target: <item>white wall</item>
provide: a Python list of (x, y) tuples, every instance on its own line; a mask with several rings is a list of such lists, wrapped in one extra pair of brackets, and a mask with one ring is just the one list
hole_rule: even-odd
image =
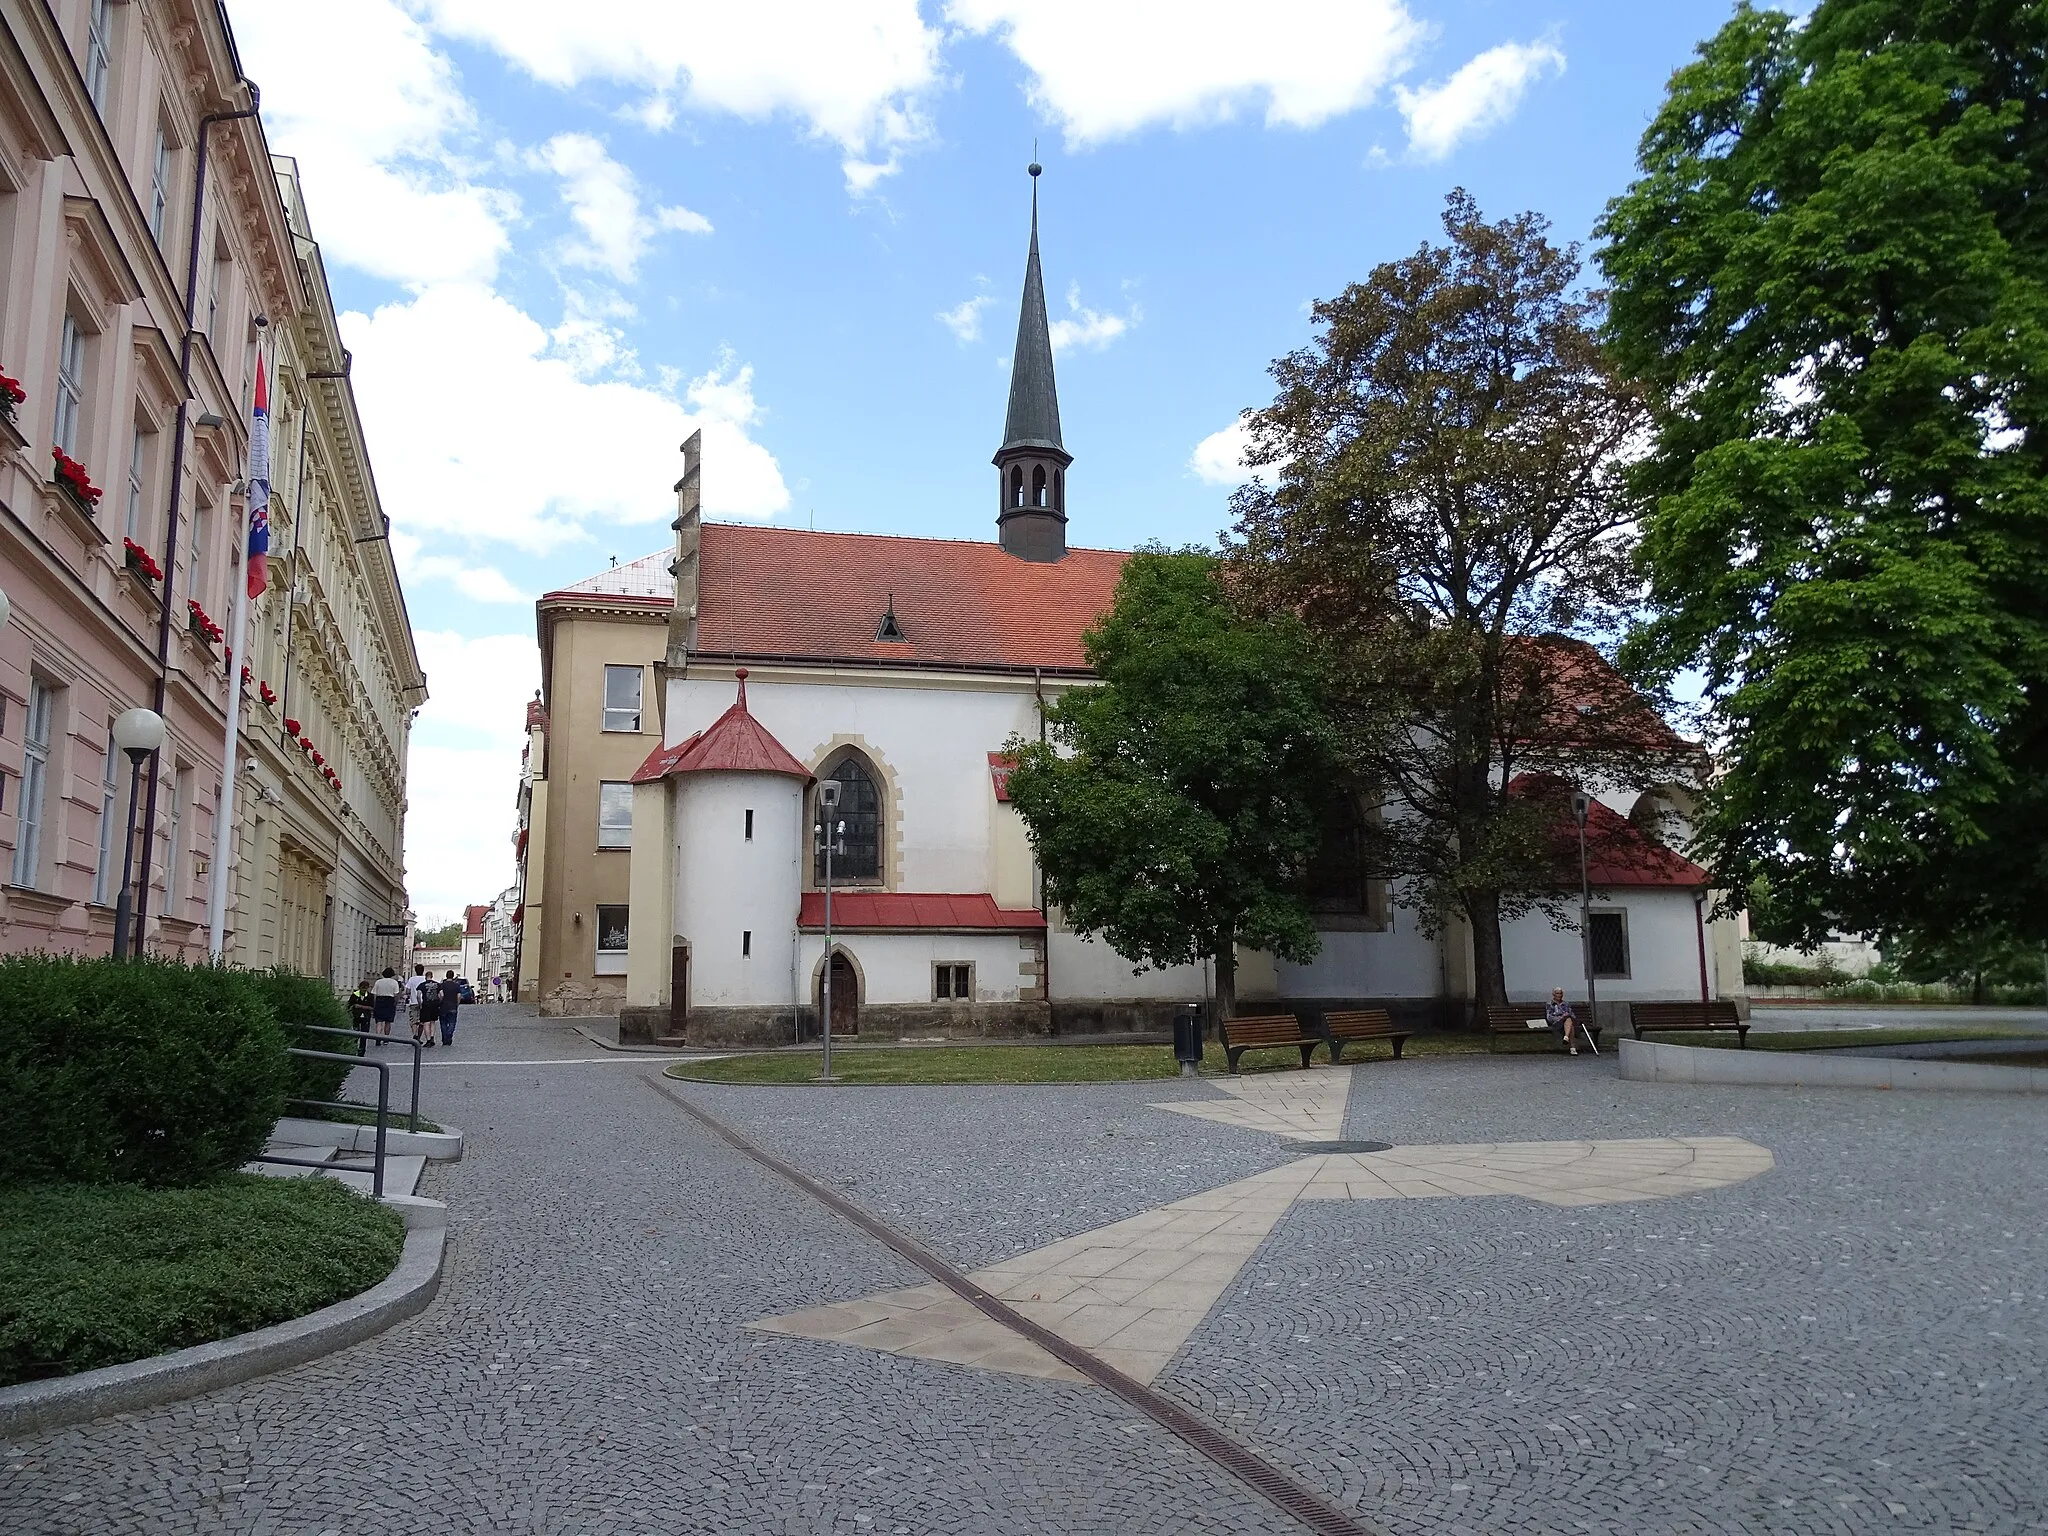
[[(1015, 934), (834, 934), (833, 947), (848, 954), (860, 976), (862, 1004), (933, 1003), (933, 965), (943, 962), (967, 962), (973, 965), (976, 1002), (1015, 1002), (1019, 999), (1021, 968), (1031, 953)], [(799, 959), (806, 1001), (814, 1001), (817, 976), (824, 952), (822, 933), (804, 933), (799, 939)]]
[[(1598, 978), (1598, 990), (1603, 1001), (1699, 998), (1699, 950), (1694, 905), (1690, 891), (1628, 890), (1611, 892), (1611, 900), (1594, 899), (1594, 911), (1624, 909), (1627, 914), (1631, 975), (1627, 978)], [(1503, 954), (1508, 994), (1516, 1001), (1546, 1000), (1552, 987), (1563, 986), (1571, 998), (1583, 998), (1585, 987), (1581, 943), (1576, 924), (1562, 932), (1554, 931), (1541, 913), (1531, 913), (1503, 926)]]
[[(675, 927), (690, 946), (690, 1006), (788, 1006), (791, 1002), (800, 859), (805, 845), (801, 782), (787, 775), (760, 773), (690, 773), (677, 778), (676, 815), (678, 839)], [(754, 811), (754, 836), (745, 838), (746, 811)], [(751, 953), (742, 953), (745, 932), (751, 932)]]
[(1323, 932), (1321, 953), (1307, 966), (1276, 963), (1280, 995), (1290, 997), (1369, 998), (1434, 998), (1442, 989), (1443, 979), (1438, 942), (1422, 933), (1416, 914), (1396, 907), (1391, 930), (1379, 932)]

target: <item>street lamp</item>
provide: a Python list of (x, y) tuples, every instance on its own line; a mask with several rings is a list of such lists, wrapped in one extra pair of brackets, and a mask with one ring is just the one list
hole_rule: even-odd
[(149, 708), (135, 707), (122, 712), (112, 723), (113, 746), (129, 755), (131, 762), (131, 779), (122, 883), (117, 899), (112, 954), (117, 961), (128, 958), (133, 894), (133, 875), (136, 809), (143, 763), (160, 750), (165, 740), (166, 726), (162, 716)]
[(832, 862), (835, 851), (843, 853), (845, 824), (842, 819), (828, 832), (830, 813), (838, 807), (842, 785), (835, 779), (819, 783), (818, 794), (820, 818), (814, 827), (815, 847), (824, 856), (824, 954), (821, 995), (822, 1027), (822, 1057), (821, 1082), (831, 1082), (832, 978)]
[(1581, 879), (1581, 915), (1582, 957), (1587, 988), (1589, 1019), (1587, 1025), (1589, 1031), (1597, 1020), (1597, 990), (1590, 924), (1590, 897), (1586, 837), (1591, 798), (1581, 790), (1572, 795), (1572, 810), (1577, 825)]

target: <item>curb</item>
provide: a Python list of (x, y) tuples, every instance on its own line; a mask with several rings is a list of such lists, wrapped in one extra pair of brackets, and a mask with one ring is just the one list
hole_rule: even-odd
[(1836, 1051), (1777, 1051), (1690, 1047), (1625, 1038), (1621, 1041), (1620, 1074), (1623, 1079), (1645, 1082), (1798, 1087), (1848, 1087), (1869, 1089), (2048, 1094), (2048, 1069), (1846, 1055)]
[(653, 1045), (625, 1045), (608, 1041), (578, 1025), (571, 1025), (572, 1031), (603, 1050), (623, 1054), (672, 1056), (683, 1060), (702, 1054), (702, 1048)]
[(249, 1333), (142, 1360), (0, 1389), (0, 1438), (10, 1439), (110, 1415), (171, 1403), (306, 1362), (371, 1337), (427, 1308), (439, 1288), (446, 1251), (446, 1228), (408, 1228), (399, 1264), (389, 1276), (364, 1292), (307, 1315)]
[[(375, 1151), (375, 1127), (286, 1116), (278, 1121), (271, 1134), (271, 1140), (309, 1147), (328, 1146), (359, 1153)], [(440, 1132), (411, 1132), (387, 1125), (386, 1150), (388, 1155), (417, 1155), (434, 1162), (461, 1161), (465, 1149), (462, 1130), (445, 1128)]]

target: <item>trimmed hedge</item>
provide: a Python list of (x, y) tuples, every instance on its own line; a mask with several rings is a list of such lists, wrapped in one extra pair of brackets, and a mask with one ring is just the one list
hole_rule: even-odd
[(283, 1179), (236, 1174), (195, 1189), (153, 1190), (119, 1186), (44, 1185), (0, 1192), (0, 1384), (68, 1374), (147, 1357), (286, 1321), (360, 1293), (392, 1273), (402, 1252), (405, 1228), (398, 1214), (328, 1178)]
[[(348, 1013), (323, 980), (280, 968), (232, 973), (250, 985), (272, 1011), (284, 1031), (287, 1046), (336, 1053), (353, 1053), (359, 1043), (342, 1036), (317, 1032), (312, 1026), (347, 1029), (349, 1025)], [(289, 1057), (289, 1098), (334, 1101), (351, 1068), (345, 1063)], [(318, 1115), (319, 1111), (289, 1105), (288, 1112)]]
[(292, 1077), (284, 1033), (265, 998), (246, 976), (216, 968), (188, 968), (152, 959), (122, 961), (28, 954), (0, 959), (0, 1183), (1, 1187), (48, 1181), (166, 1186), (204, 1183), (258, 1155), (281, 1112)]

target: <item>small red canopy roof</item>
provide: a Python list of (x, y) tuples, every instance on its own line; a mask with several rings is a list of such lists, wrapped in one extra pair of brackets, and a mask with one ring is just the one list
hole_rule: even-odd
[[(1588, 885), (1597, 888), (1705, 888), (1711, 883), (1707, 870), (1648, 836), (1621, 815), (1594, 798), (1589, 805), (1586, 833)], [(1569, 844), (1570, 862), (1577, 866), (1577, 826), (1568, 807), (1573, 786), (1555, 775), (1525, 772), (1509, 782), (1508, 793), (1525, 799), (1558, 799), (1566, 809), (1553, 831), (1561, 844)]]
[[(910, 893), (835, 889), (833, 896), (833, 930), (974, 932), (1043, 931), (1046, 921), (1037, 909), (1001, 909), (987, 893)], [(799, 928), (807, 931), (822, 930), (824, 919), (824, 893), (806, 892), (801, 895)]]
[(762, 772), (792, 775), (807, 782), (813, 777), (810, 770), (784, 748), (748, 711), (746, 697), (747, 668), (736, 669), (738, 689), (735, 703), (708, 728), (672, 748), (657, 748), (634, 774), (631, 782), (644, 783), (687, 772)]

